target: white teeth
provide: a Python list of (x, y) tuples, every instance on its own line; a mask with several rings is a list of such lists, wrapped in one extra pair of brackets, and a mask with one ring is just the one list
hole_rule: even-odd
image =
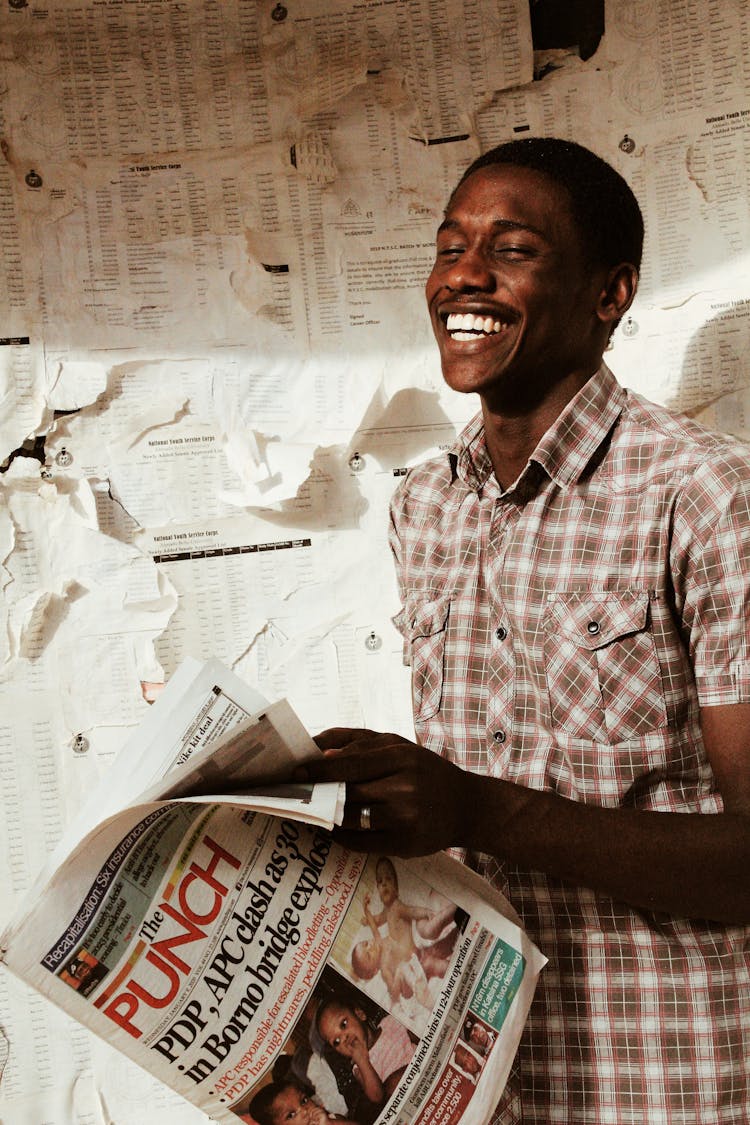
[(477, 339), (479, 335), (489, 335), (499, 333), (506, 325), (502, 322), (495, 320), (489, 316), (481, 316), (470, 313), (452, 313), (447, 315), (446, 326), (448, 331), (454, 340), (470, 340)]

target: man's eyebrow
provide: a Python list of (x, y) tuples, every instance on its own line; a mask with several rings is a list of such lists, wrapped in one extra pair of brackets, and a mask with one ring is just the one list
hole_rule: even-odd
[[(507, 219), (495, 219), (492, 224), (494, 228), (498, 230), (515, 231), (522, 231), (531, 233), (543, 239), (547, 240), (547, 236), (542, 231), (528, 223), (523, 223)], [(462, 230), (462, 224), (454, 218), (446, 217), (436, 230), (438, 234), (446, 231)]]

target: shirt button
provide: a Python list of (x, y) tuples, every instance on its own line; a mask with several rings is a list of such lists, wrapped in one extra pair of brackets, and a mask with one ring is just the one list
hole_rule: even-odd
[(504, 731), (498, 730), (493, 733), (493, 739), (496, 743), (500, 744), (504, 743), (506, 739), (506, 735)]
[(497, 627), (495, 631), (495, 635), (498, 641), (504, 641), (508, 635), (506, 627), (502, 626)]
[(600, 630), (600, 622), (593, 620), (589, 621), (586, 627), (589, 634), (593, 636), (599, 634)]

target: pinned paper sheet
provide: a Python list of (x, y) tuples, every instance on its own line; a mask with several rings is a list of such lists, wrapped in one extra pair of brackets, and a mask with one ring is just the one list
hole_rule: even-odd
[[(640, 293), (606, 357), (624, 384), (750, 440), (748, 318), (750, 27), (740, 5), (696, 4), (686, 13), (653, 4), (606, 4), (606, 35), (586, 63), (570, 48), (533, 57), (527, 0), (361, 3), (357, 0), (308, 0), (304, 5), (78, 4), (52, 0), (45, 6), (7, 4), (0, 13), (0, 240), (0, 463), (21, 446), (44, 445), (45, 464), (19, 455), (0, 477), (0, 654), (3, 899), (8, 904), (29, 882), (77, 804), (147, 708), (140, 682), (167, 678), (186, 655), (217, 656), (274, 694), (289, 693), (311, 727), (362, 723), (410, 734), (408, 677), (391, 617), (398, 603), (387, 540), (388, 501), (410, 466), (446, 450), (479, 404), (446, 388), (423, 300), (444, 205), (463, 170), (480, 151), (511, 138), (556, 134), (587, 144), (617, 167), (643, 202), (647, 234)], [(0, 1118), (17, 1123), (162, 1125), (203, 1119), (25, 994), (0, 996), (0, 1020), (12, 1048), (0, 1091)]]

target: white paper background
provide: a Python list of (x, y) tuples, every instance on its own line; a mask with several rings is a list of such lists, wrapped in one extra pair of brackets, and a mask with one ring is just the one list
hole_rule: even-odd
[[(349, 723), (410, 732), (408, 677), (390, 615), (398, 608), (386, 542), (387, 502), (402, 470), (447, 444), (477, 407), (443, 388), (421, 295), (442, 207), (460, 171), (480, 149), (526, 133), (569, 136), (600, 151), (631, 182), (644, 206), (648, 236), (641, 291), (607, 358), (623, 382), (723, 429), (750, 437), (750, 212), (750, 5), (699, 0), (687, 7), (664, 0), (611, 0), (602, 45), (586, 64), (572, 51), (551, 53), (543, 79), (534, 82), (527, 0), (401, 0), (397, 3), (307, 0), (304, 6), (245, 0), (79, 4), (78, 0), (32, 1), (0, 12), (0, 459), (46, 433), (46, 465), (18, 456), (0, 479), (0, 771), (0, 884), (5, 911), (28, 884), (69, 818), (145, 711), (140, 683), (168, 677), (184, 655), (217, 656), (273, 697), (286, 693), (310, 729)], [(0, 1091), (0, 1118), (15, 1125), (185, 1122), (203, 1119), (3, 973), (0, 977), (0, 1021), (10, 1050)]]

